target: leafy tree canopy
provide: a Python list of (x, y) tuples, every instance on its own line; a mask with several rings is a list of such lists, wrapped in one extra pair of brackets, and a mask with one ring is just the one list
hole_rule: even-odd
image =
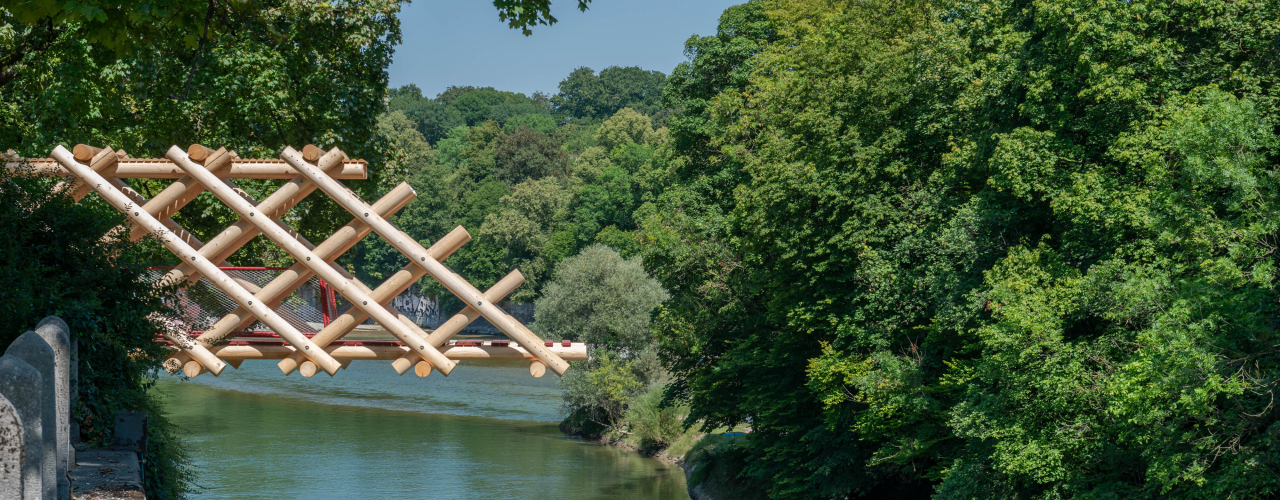
[(657, 71), (647, 71), (637, 67), (623, 67), (611, 66), (601, 71), (598, 76), (591, 68), (583, 67), (577, 68), (559, 84), (559, 93), (551, 98), (557, 113), (563, 117), (596, 120), (606, 119), (623, 108), (629, 107), (649, 115), (659, 112), (665, 75)]
[(1280, 460), (1273, 434), (1280, 426), (1272, 397), (1280, 366), (1272, 345), (1280, 307), (1276, 300), (1277, 176), (1276, 6), (1258, 3), (877, 1), (846, 2), (757, 1), (726, 10), (716, 36), (690, 39), (691, 60), (674, 71), (667, 88), (674, 183), (640, 211), (643, 262), (673, 295), (657, 315), (663, 361), (677, 376), (669, 395), (690, 402), (689, 423), (700, 420), (710, 427), (750, 421), (752, 433), (724, 460), (769, 498), (1264, 498), (1276, 495)]

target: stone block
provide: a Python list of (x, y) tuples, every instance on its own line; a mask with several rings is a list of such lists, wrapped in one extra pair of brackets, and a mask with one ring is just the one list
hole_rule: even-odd
[(72, 463), (70, 457), (71, 448), (69, 423), (70, 419), (70, 383), (71, 355), (70, 332), (66, 322), (55, 316), (49, 316), (39, 322), (35, 330), (38, 335), (47, 342), (54, 352), (55, 358), (56, 420), (56, 472), (58, 492), (57, 499), (66, 500), (70, 499), (70, 485), (66, 475)]
[(23, 445), (22, 437), (23, 430), (21, 421), (14, 406), (4, 396), (0, 394), (0, 500), (22, 500), (23, 485), (22, 480), (22, 459)]
[(22, 440), (24, 444), (22, 455), (21, 472), (23, 488), (21, 499), (26, 500), (44, 500), (43, 477), (44, 451), (41, 427), (43, 420), (43, 411), (44, 400), (42, 390), (43, 382), (40, 372), (19, 357), (8, 355), (0, 356), (0, 394), (13, 406), (22, 425)]
[(58, 489), (57, 470), (57, 420), (56, 356), (53, 348), (35, 331), (27, 331), (11, 343), (5, 354), (19, 358), (38, 371), (41, 377), (40, 391), (41, 407), (41, 439), (32, 443), (39, 443), (43, 447), (42, 456), (42, 482), (43, 498), (50, 500), (57, 498)]

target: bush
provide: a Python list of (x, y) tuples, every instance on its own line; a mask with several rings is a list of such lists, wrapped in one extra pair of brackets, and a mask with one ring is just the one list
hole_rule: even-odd
[(648, 390), (636, 396), (629, 402), (625, 417), (632, 431), (639, 440), (642, 449), (656, 449), (665, 448), (681, 436), (684, 430), (682, 419), (683, 409), (671, 406), (662, 407), (665, 386), (661, 384), (652, 384)]
[(534, 329), (545, 336), (580, 340), (598, 348), (620, 352), (638, 353), (652, 346), (653, 334), (650, 328), (650, 312), (669, 297), (666, 290), (644, 270), (641, 258), (623, 259), (616, 250), (597, 243), (582, 250), (578, 255), (563, 260), (556, 266), (553, 280), (545, 286), (542, 296), (536, 301)]

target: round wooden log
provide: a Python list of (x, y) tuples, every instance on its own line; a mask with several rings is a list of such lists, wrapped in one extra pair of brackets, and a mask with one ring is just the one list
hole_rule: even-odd
[[(429, 255), (425, 248), (374, 212), (369, 206), (336, 181), (330, 178), (321, 170), (305, 162), (297, 152), (287, 146), (281, 157), (357, 218), (363, 217), (378, 235), (417, 265), (422, 266), (433, 278), (465, 303), (474, 307), (493, 325), (534, 355), (558, 375), (562, 375), (569, 367), (568, 363), (557, 357), (544, 347), (541, 340), (526, 327), (507, 314), (493, 303), (484, 299), (483, 293)], [(443, 373), (447, 374), (440, 365), (436, 365)]]
[[(163, 337), (168, 340), (175, 346), (188, 355), (192, 363), (197, 363), (202, 368), (206, 368), (217, 376), (225, 369), (225, 363), (217, 357), (204, 346), (195, 342), (183, 332), (171, 324), (162, 321), (165, 325), (161, 332)], [(197, 376), (200, 371), (197, 369)]]
[[(302, 265), (296, 263), (287, 270), (278, 275), (254, 296), (273, 307), (299, 287), (306, 283), (313, 274)], [(371, 231), (368, 226), (354, 219), (312, 250), (327, 261), (332, 261), (353, 246)], [(204, 331), (197, 340), (207, 346), (212, 343), (256, 320), (247, 309), (238, 308), (223, 317), (211, 327)], [(403, 184), (385, 195), (374, 205), (374, 209), (383, 214), (393, 214), (417, 196), (407, 184)]]
[(417, 376), (421, 378), (426, 377), (432, 372), (432, 367), (430, 364), (423, 361), (419, 361), (419, 362), (415, 364), (414, 371)]
[[(516, 345), (508, 346), (466, 346), (446, 345), (439, 350), (452, 360), (514, 360), (537, 361), (528, 351)], [(258, 344), (246, 345), (220, 345), (209, 349), (219, 357), (226, 360), (269, 359), (283, 359), (297, 352), (293, 346), (276, 344), (267, 345)], [(393, 360), (408, 352), (408, 348), (400, 345), (355, 345), (331, 346), (323, 349), (331, 356), (342, 361), (367, 360)], [(586, 344), (574, 343), (567, 347), (558, 343), (546, 349), (565, 360), (587, 360)]]
[[(216, 172), (220, 178), (239, 179), (272, 179), (287, 180), (298, 176), (297, 170), (280, 159), (238, 159), (233, 161), (229, 169)], [(183, 172), (167, 159), (130, 158), (121, 151), (123, 158), (113, 176), (121, 178), (177, 179), (182, 177)], [(30, 158), (25, 160), (18, 159), (6, 161), (6, 166), (12, 174), (29, 175), (44, 177), (65, 177), (69, 173), (54, 160), (49, 158)], [(333, 178), (343, 180), (363, 180), (367, 178), (367, 164), (360, 160), (349, 160), (343, 159), (341, 165), (329, 172)]]
[[(91, 147), (81, 144), (76, 147), (96, 151), (93, 156), (85, 160), (76, 160), (87, 165), (92, 169), (105, 177), (111, 175), (118, 158), (114, 151), (109, 147), (104, 149)], [(77, 202), (92, 191), (91, 187), (80, 181), (74, 176), (69, 175), (67, 179), (59, 183), (54, 189), (56, 191), (67, 190), (72, 198)]]
[[(414, 325), (406, 325), (384, 308), (364, 290), (291, 236), (266, 214), (239, 196), (223, 181), (201, 166), (185, 158), (185, 154), (176, 147), (170, 150), (167, 156), (241, 217), (257, 227), (260, 232), (327, 283), (399, 340), (414, 348), (414, 352), (433, 365), (446, 377), (456, 364), (444, 356), (433, 346), (428, 345), (423, 338), (427, 335)], [(366, 205), (367, 214), (381, 219), (372, 208)], [(328, 367), (321, 366), (327, 373), (334, 374)], [(275, 331), (283, 335), (279, 328), (272, 327)], [(319, 176), (330, 179), (321, 172)], [(308, 164), (308, 168), (317, 168)], [(319, 360), (312, 358), (319, 365)]]
[[(437, 346), (444, 345), (451, 338), (480, 316), (479, 312), (468, 306), (437, 327), (429, 336), (427, 341)], [(485, 299), (492, 302), (499, 302), (526, 281), (519, 269), (510, 273), (484, 293)], [(395, 370), (402, 375), (416, 361), (415, 357), (407, 355), (394, 361), (392, 365)]]
[[(384, 303), (392, 299), (426, 274), (420, 267), (409, 264), (394, 274), (377, 287), (370, 295), (375, 300)], [(348, 333), (368, 317), (363, 312), (353, 308), (333, 320), (311, 339), (319, 345), (327, 345)], [(470, 240), (470, 236), (463, 227), (459, 226), (431, 246), (428, 250), (432, 255), (438, 255), (442, 261)], [(297, 368), (299, 363), (304, 363), (306, 360), (296, 355), (281, 361), (278, 366), (286, 376)], [(402, 375), (407, 371), (408, 367), (397, 372)], [(400, 320), (412, 323), (407, 317)]]
[(204, 367), (199, 363), (193, 360), (188, 362), (184, 364), (183, 373), (188, 377), (196, 377), (206, 371)]
[[(259, 230), (248, 221), (241, 219), (211, 239), (202, 251), (213, 260), (218, 261), (224, 260), (258, 235)], [(257, 205), (257, 209), (271, 218), (278, 218), (315, 190), (316, 186), (300, 176), (296, 176), (276, 190), (274, 193)], [(163, 279), (178, 282), (182, 280), (194, 280), (199, 276), (189, 264), (185, 262), (168, 273)], [(319, 163), (319, 168), (334, 168), (341, 163), (342, 153), (335, 149), (324, 156)], [(169, 150), (172, 154), (175, 148)]]
[(315, 163), (322, 156), (323, 152), (320, 148), (312, 144), (307, 144), (302, 150), (303, 159), (308, 162)]
[[(171, 252), (185, 262), (189, 262), (209, 278), (211, 283), (239, 305), (248, 307), (260, 320), (292, 344), (307, 352), (309, 357), (330, 374), (338, 370), (338, 362), (330, 357), (260, 301), (255, 302), (253, 295), (244, 289), (188, 244), (179, 239), (157, 219), (143, 211), (124, 194), (91, 169), (74, 161), (72, 154), (59, 145), (53, 152), (54, 156), (64, 167), (85, 182), (93, 186), (102, 198), (134, 222), (144, 226)], [(197, 355), (204, 347), (193, 341), (193, 347), (185, 350), (217, 375), (226, 365), (219, 361), (211, 367)]]
[(531, 375), (535, 378), (540, 378), (544, 375), (547, 367), (537, 360), (531, 362), (529, 369)]
[[(102, 176), (114, 179), (113, 175), (119, 163), (119, 160), (123, 158), (122, 153), (111, 150), (111, 148), (106, 148), (90, 159), (89, 164), (90, 168), (97, 172)], [(72, 198), (78, 202), (91, 192), (92, 188), (82, 183), (78, 183), (72, 194)]]
[(188, 156), (194, 161), (204, 164), (209, 157), (215, 153), (215, 150), (209, 148), (199, 144), (191, 144), (187, 150)]
[(73, 156), (76, 161), (83, 163), (88, 163), (92, 158), (100, 153), (104, 149), (101, 148), (90, 146), (83, 144), (77, 144), (73, 149)]
[(313, 363), (307, 363), (299, 369), (300, 374), (304, 377), (309, 378), (313, 376), (317, 371), (316, 365)]
[[(168, 186), (144, 205), (143, 209), (160, 220), (168, 219), (204, 191), (203, 187), (196, 183), (188, 176), (183, 176)], [(212, 171), (224, 170), (230, 163), (233, 158), (224, 148), (211, 153), (205, 165)], [(130, 231), (130, 241), (136, 241), (147, 234), (146, 230), (135, 224)]]

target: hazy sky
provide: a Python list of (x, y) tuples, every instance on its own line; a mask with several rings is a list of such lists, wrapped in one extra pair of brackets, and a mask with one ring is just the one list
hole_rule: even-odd
[(489, 0), (417, 0), (404, 6), (400, 16), (404, 42), (397, 49), (389, 70), (391, 86), (396, 87), (410, 83), (418, 85), (426, 96), (433, 97), (450, 85), (492, 86), (498, 89), (529, 94), (535, 91), (555, 93), (559, 82), (575, 68), (585, 65), (598, 71), (608, 66), (636, 66), (669, 74), (672, 68), (684, 61), (683, 44), (692, 34), (712, 35), (722, 10), (746, 0), (594, 0), (587, 12), (577, 12), (575, 0), (552, 0), (552, 12), (560, 21), (552, 26), (537, 26), (528, 38), (499, 21), (497, 11)]

